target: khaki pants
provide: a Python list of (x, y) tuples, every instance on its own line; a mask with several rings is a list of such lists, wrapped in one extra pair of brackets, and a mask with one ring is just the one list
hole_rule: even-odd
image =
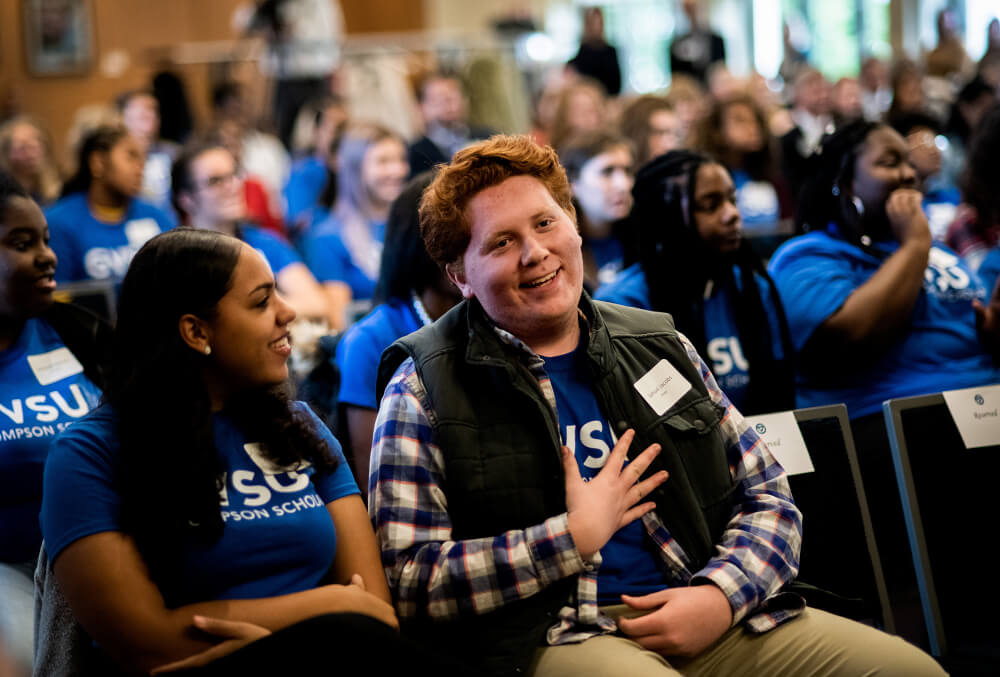
[[(688, 677), (747, 675), (769, 677), (838, 676), (851, 677), (867, 675), (914, 677), (946, 674), (930, 656), (898, 637), (892, 636), (868, 626), (815, 609), (806, 609), (803, 614), (766, 633), (755, 635), (738, 626), (730, 629), (714, 644), (693, 659), (661, 656), (622, 636), (608, 635), (595, 637), (578, 644), (538, 648), (528, 673), (534, 677), (575, 677), (580, 676), (609, 677), (682, 675)], [(604, 609), (614, 618), (625, 610), (619, 606)]]

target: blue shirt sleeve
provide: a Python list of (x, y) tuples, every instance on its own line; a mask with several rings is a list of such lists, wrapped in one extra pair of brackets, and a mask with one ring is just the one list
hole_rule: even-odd
[(101, 407), (86, 418), (69, 427), (53, 441), (45, 466), (42, 508), (40, 516), (42, 532), (50, 559), (54, 561), (63, 550), (77, 540), (97, 533), (120, 530), (120, 497), (114, 486), (113, 467), (116, 453), (113, 447), (115, 438), (112, 419), (105, 407)]
[(793, 345), (796, 350), (801, 350), (817, 328), (840, 308), (857, 287), (858, 282), (845, 255), (836, 248), (825, 249), (806, 242), (793, 240), (775, 255), (769, 267), (769, 271), (777, 287), (784, 304)]

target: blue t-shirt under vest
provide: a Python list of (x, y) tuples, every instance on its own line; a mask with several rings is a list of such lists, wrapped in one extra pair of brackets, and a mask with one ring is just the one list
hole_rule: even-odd
[(376, 378), (382, 352), (398, 339), (421, 328), (422, 323), (411, 303), (393, 298), (388, 303), (377, 306), (365, 317), (350, 327), (343, 336), (337, 346), (336, 361), (341, 374), (341, 383), (338, 402), (374, 410), (378, 408), (376, 397)]
[[(317, 474), (311, 466), (291, 468), (276, 467), (262, 453), (258, 445), (248, 440), (225, 414), (213, 415), (214, 439), (225, 474), (219, 505), (224, 524), (222, 538), (207, 546), (189, 546), (184, 553), (182, 578), (187, 584), (179, 604), (225, 599), (248, 599), (293, 593), (317, 587), (332, 568), (338, 537), (325, 504), (359, 492), (337, 441), (303, 402), (293, 404), (308, 416), (340, 465), (331, 473)], [(42, 530), (50, 558), (54, 561), (65, 548), (77, 540), (100, 532), (121, 531), (120, 497), (116, 483), (120, 462), (116, 412), (109, 406), (103, 406), (59, 436), (53, 444), (45, 470), (45, 491), (41, 516)]]
[[(575, 455), (581, 476), (586, 482), (596, 476), (604, 466), (617, 439), (610, 424), (600, 411), (584, 366), (580, 361), (580, 350), (565, 355), (544, 358), (546, 373), (550, 380), (556, 399), (560, 431), (563, 442)], [(598, 604), (621, 604), (621, 594), (640, 596), (667, 588), (652, 541), (647, 535), (642, 520), (637, 519), (617, 532), (601, 550), (602, 563), (598, 571)], [(627, 454), (632, 459), (643, 450), (632, 447)]]
[(302, 261), (291, 245), (279, 236), (255, 226), (241, 225), (239, 232), (242, 240), (262, 254), (267, 261), (272, 271), (276, 276), (281, 270), (294, 263), (301, 263)]
[[(741, 345), (735, 314), (732, 291), (725, 285), (716, 285), (704, 303), (703, 313), (706, 342), (706, 356), (720, 387), (737, 409), (743, 409), (749, 382), (749, 364)], [(595, 295), (595, 299), (651, 310), (650, 292), (641, 264), (634, 264), (622, 272), (613, 282), (600, 288)], [(767, 313), (775, 359), (784, 358), (777, 312), (772, 301), (769, 288), (764, 278), (756, 277), (762, 302)], [(737, 273), (734, 277), (734, 284), (740, 284), (740, 277)]]
[(85, 193), (75, 193), (64, 197), (46, 210), (45, 214), (50, 230), (50, 243), (59, 260), (54, 278), (60, 282), (73, 282), (87, 280), (109, 280), (120, 281), (124, 276), (132, 257), (145, 242), (161, 232), (173, 227), (173, 221), (160, 209), (136, 199), (130, 201), (122, 220), (116, 223), (105, 223), (95, 218), (90, 210)]
[(82, 366), (65, 345), (53, 328), (40, 318), (28, 319), (16, 343), (0, 353), (0, 561), (16, 563), (32, 560), (37, 556), (41, 540), (39, 513), (41, 507), (43, 470), (50, 443), (61, 430), (87, 414), (99, 402), (101, 391), (84, 375)]
[[(921, 291), (916, 301), (905, 333), (867, 369), (859, 372), (853, 364), (843, 365), (844, 383), (834, 387), (822, 387), (800, 380), (797, 389), (797, 406), (804, 407), (845, 402), (851, 418), (879, 412), (884, 400), (994, 383), (1000, 378), (977, 335), (972, 299), (986, 299), (986, 290), (981, 280), (960, 257), (942, 243), (932, 245)], [(880, 268), (886, 258), (899, 248), (896, 242), (876, 243), (882, 257), (873, 256), (828, 232), (816, 231), (790, 240), (779, 247), (770, 261), (769, 270), (785, 305), (793, 346), (800, 351), (819, 326), (842, 306), (848, 297)]]

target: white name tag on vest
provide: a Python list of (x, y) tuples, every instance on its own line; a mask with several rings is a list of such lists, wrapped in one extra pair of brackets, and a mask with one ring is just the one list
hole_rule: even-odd
[(762, 439), (775, 459), (780, 463), (788, 475), (804, 474), (814, 472), (813, 465), (793, 412), (788, 411), (771, 414), (746, 417), (746, 421)]
[(966, 448), (969, 449), (1000, 444), (1000, 385), (994, 385), (942, 392), (943, 397), (951, 415), (956, 424)]
[(633, 384), (636, 389), (658, 416), (663, 414), (693, 387), (686, 379), (674, 366), (664, 359), (660, 361), (648, 372)]
[(63, 379), (83, 372), (83, 367), (67, 347), (63, 347), (48, 352), (35, 355), (29, 355), (27, 359), (30, 367), (40, 385), (48, 385)]

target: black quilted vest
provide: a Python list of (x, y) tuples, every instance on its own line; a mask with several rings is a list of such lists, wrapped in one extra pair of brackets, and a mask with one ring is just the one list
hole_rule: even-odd
[[(437, 321), (396, 342), (382, 355), (377, 391), (380, 396), (400, 363), (412, 356), (436, 417), (433, 434), (445, 460), (445, 486), (454, 540), (494, 536), (506, 531), (535, 525), (566, 511), (557, 422), (536, 381), (521, 361), (523, 353), (500, 339), (477, 301), (461, 303)], [(592, 301), (584, 293), (580, 305), (591, 329), (584, 341), (595, 396), (603, 414), (619, 435), (631, 426), (636, 432), (630, 457), (657, 441), (663, 449), (646, 474), (666, 469), (671, 477), (649, 497), (656, 502), (658, 515), (687, 555), (689, 571), (698, 571), (710, 557), (733, 511), (733, 483), (719, 426), (724, 411), (710, 400), (699, 372), (689, 360), (668, 315)], [(576, 578), (551, 586), (533, 597), (510, 604), (495, 612), (447, 624), (414, 621), (404, 629), (467, 661), (491, 675), (523, 673), (561, 606), (574, 601)], [(660, 417), (633, 387), (634, 383), (662, 360), (670, 362), (693, 387)]]

